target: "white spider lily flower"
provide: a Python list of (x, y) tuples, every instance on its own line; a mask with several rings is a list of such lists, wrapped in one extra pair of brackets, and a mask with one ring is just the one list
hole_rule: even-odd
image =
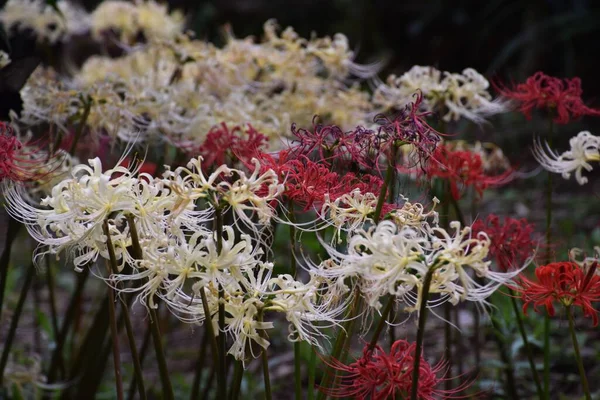
[(432, 67), (414, 66), (399, 78), (391, 74), (385, 83), (381, 82), (377, 87), (373, 96), (374, 103), (386, 109), (402, 108), (411, 102), (415, 92), (420, 91), (424, 97), (421, 106), (425, 111), (441, 113), (443, 121), (456, 121), (463, 117), (476, 123), (483, 123), (486, 117), (507, 111), (506, 103), (501, 100), (493, 100), (489, 90), (489, 82), (475, 70), (471, 68), (464, 69), (461, 74), (457, 73), (443, 72)]
[(533, 155), (543, 168), (554, 173), (560, 173), (564, 179), (569, 179), (572, 173), (575, 172), (575, 178), (580, 185), (586, 184), (589, 180), (582, 175), (584, 169), (589, 172), (593, 169), (591, 162), (600, 162), (600, 137), (592, 135), (589, 131), (583, 131), (569, 140), (570, 150), (566, 151), (560, 155), (549, 147), (547, 143), (543, 144), (539, 140), (534, 142)]
[(375, 212), (378, 200), (378, 197), (372, 193), (367, 193), (363, 194), (358, 188), (351, 192), (343, 195), (332, 201), (327, 193), (325, 196), (325, 200), (321, 210), (321, 214), (323, 219), (329, 212), (329, 217), (325, 220), (335, 227), (336, 231), (332, 238), (332, 243), (337, 239), (338, 243), (342, 242), (341, 235), (341, 231), (351, 232), (361, 228), (365, 223), (373, 221), (371, 217)]
[[(478, 303), (485, 303), (486, 299), (499, 287), (505, 284), (518, 274), (521, 270), (512, 271), (507, 273), (495, 272), (489, 269), (491, 261), (486, 261), (489, 252), (490, 240), (488, 236), (482, 232), (475, 237), (471, 236), (471, 227), (461, 228), (460, 222), (454, 221), (449, 224), (453, 234), (443, 228), (437, 227), (432, 228), (431, 233), (432, 248), (427, 258), (428, 267), (435, 269), (430, 288), (430, 293), (439, 293), (443, 295), (441, 300), (435, 303), (440, 304), (446, 299), (454, 305), (461, 301), (470, 301)], [(468, 270), (473, 270), (477, 277), (487, 279), (485, 283), (479, 283), (469, 274)], [(421, 299), (417, 298), (413, 309), (418, 309)]]
[(268, 170), (262, 174), (260, 172), (261, 166), (259, 160), (253, 158), (254, 170), (251, 176), (247, 177), (244, 171), (234, 170), (240, 178), (231, 183), (225, 181), (219, 184), (219, 190), (221, 193), (221, 199), (229, 205), (237, 217), (248, 227), (252, 229), (256, 229), (256, 223), (252, 222), (251, 216), (256, 215), (260, 224), (268, 224), (276, 213), (273, 207), (270, 203), (277, 200), (284, 190), (284, 185), (279, 183), (277, 175), (273, 170)]
[(443, 103), (447, 108), (447, 112), (442, 118), (446, 121), (456, 121), (463, 117), (476, 123), (483, 123), (486, 117), (505, 112), (508, 110), (506, 102), (500, 99), (492, 100), (492, 95), (488, 92), (489, 86), (489, 82), (480, 74), (475, 70), (471, 68), (463, 69), (462, 74), (452, 73), (445, 72), (441, 85), (445, 88), (444, 99)]
[(307, 283), (295, 280), (290, 274), (283, 274), (269, 280), (270, 291), (264, 293), (275, 297), (269, 299), (265, 306), (265, 311), (275, 311), (285, 313), (289, 326), (288, 340), (292, 342), (305, 341), (321, 349), (320, 338), (328, 339), (328, 336), (321, 330), (339, 325), (339, 317), (346, 310), (351, 298), (346, 292), (347, 288), (336, 284), (335, 280), (326, 279), (312, 274), (311, 280)]
[(241, 360), (245, 366), (247, 355), (247, 347), (249, 347), (252, 357), (256, 359), (252, 343), (258, 344), (263, 350), (268, 348), (270, 344), (268, 340), (261, 335), (260, 331), (274, 328), (274, 323), (269, 321), (261, 321), (258, 319), (259, 315), (259, 310), (263, 308), (263, 302), (254, 297), (246, 298), (240, 295), (230, 297), (225, 305), (225, 310), (228, 316), (225, 318), (226, 326), (226, 332), (229, 332), (234, 338), (234, 342), (228, 351), (237, 360)]
[(433, 205), (429, 211), (425, 212), (424, 206), (420, 203), (412, 203), (405, 197), (401, 195), (404, 202), (403, 206), (394, 210), (389, 214), (392, 221), (393, 221), (400, 227), (409, 227), (423, 233), (429, 232), (431, 228), (430, 229), (429, 219), (434, 226), (435, 226), (439, 223), (439, 216), (435, 209), (435, 208), (440, 201), (435, 196), (433, 199)]
[[(26, 224), (29, 234), (42, 245), (48, 246), (48, 253), (57, 254), (65, 250), (72, 250), (75, 255), (74, 263), (75, 269), (80, 269), (89, 262), (96, 259), (100, 251), (105, 248), (106, 239), (103, 233), (102, 225), (110, 216), (111, 222), (111, 234), (119, 235), (124, 229), (124, 214), (136, 212), (137, 202), (133, 188), (139, 182), (132, 176), (133, 172), (124, 167), (116, 167), (103, 173), (100, 159), (89, 160), (89, 165), (78, 165), (71, 170), (71, 178), (62, 181), (52, 188), (51, 195), (41, 200), (41, 205), (49, 208), (39, 209), (30, 205), (17, 193), (7, 196), (9, 213), (17, 219)], [(116, 237), (113, 241), (117, 242), (120, 238)], [(118, 258), (123, 252), (117, 252)]]

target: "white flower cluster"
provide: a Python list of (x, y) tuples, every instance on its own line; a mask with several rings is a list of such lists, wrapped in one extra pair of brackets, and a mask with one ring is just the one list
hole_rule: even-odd
[[(486, 299), (500, 286), (506, 283), (520, 272), (499, 273), (490, 270), (488, 258), (490, 240), (485, 233), (479, 233), (476, 237), (472, 237), (470, 227), (462, 227), (458, 221), (451, 222), (449, 231), (440, 227), (435, 220), (430, 224), (424, 217), (423, 208), (407, 202), (408, 206), (390, 213), (392, 220), (385, 220), (368, 229), (358, 229), (350, 232), (347, 241), (347, 252), (338, 250), (330, 244), (322, 243), (332, 258), (318, 265), (311, 266), (315, 273), (331, 279), (354, 279), (368, 305), (376, 310), (380, 310), (382, 297), (389, 295), (394, 296), (397, 302), (402, 303), (406, 311), (417, 311), (421, 305), (424, 279), (428, 271), (432, 271), (432, 281), (428, 293), (438, 294), (438, 297), (428, 300), (427, 307), (434, 307), (448, 301), (455, 305), (462, 300), (486, 304)], [(484, 283), (479, 282), (473, 277), (486, 278)]]
[[(258, 332), (273, 327), (273, 322), (268, 322), (269, 313), (284, 313), (290, 325), (290, 340), (308, 341), (318, 346), (322, 328), (334, 325), (346, 306), (345, 287), (315, 274), (306, 284), (288, 275), (272, 276), (273, 264), (265, 260), (270, 250), (265, 251), (265, 232), (275, 215), (274, 207), (283, 188), (272, 169), (262, 173), (256, 159), (252, 175), (222, 165), (208, 176), (201, 171), (201, 158), (191, 160), (187, 166), (167, 171), (161, 179), (120, 166), (104, 171), (98, 158), (73, 168), (69, 177), (52, 188), (51, 194), (41, 201), (41, 207), (35, 207), (23, 198), (22, 188), (13, 185), (5, 191), (9, 214), (26, 224), (29, 234), (40, 243), (41, 254), (68, 254), (77, 270), (90, 267), (99, 259), (111, 260), (105, 232), (107, 228), (116, 255), (118, 273), (104, 276), (99, 268), (97, 273), (119, 292), (136, 294), (139, 302), (148, 307), (156, 307), (155, 299), (160, 298), (182, 320), (196, 324), (210, 319), (216, 324), (219, 304), (225, 304), (226, 319), (222, 334), (227, 334), (233, 339), (229, 352), (240, 360), (246, 360), (254, 343), (265, 349), (270, 343)], [(143, 254), (140, 259), (134, 258), (128, 250), (135, 237), (129, 219), (132, 219)], [(223, 225), (219, 216), (230, 215), (231, 223)], [(203, 296), (208, 300), (206, 305), (202, 303)], [(205, 305), (211, 314), (205, 315)]]
[(380, 81), (373, 96), (373, 101), (385, 110), (401, 108), (413, 100), (413, 94), (419, 90), (423, 95), (423, 105), (424, 111), (439, 113), (444, 121), (456, 121), (463, 118), (479, 123), (483, 122), (486, 117), (507, 111), (506, 105), (499, 100), (493, 100), (489, 90), (489, 82), (480, 74), (472, 68), (465, 69), (461, 74), (440, 71), (433, 67), (427, 66), (413, 66), (409, 71), (399, 77), (390, 74), (385, 83)]
[(50, 43), (67, 40), (70, 36), (86, 32), (89, 28), (89, 18), (84, 10), (66, 1), (60, 0), (56, 2), (56, 9), (44, 0), (9, 0), (0, 11), (0, 20), (7, 30), (16, 29), (22, 35), (22, 31), (29, 30), (36, 35), (38, 41), (46, 41)]
[(544, 169), (554, 173), (560, 173), (564, 179), (569, 179), (572, 173), (575, 172), (575, 178), (580, 185), (586, 184), (589, 180), (582, 175), (584, 169), (589, 172), (593, 169), (591, 162), (600, 162), (600, 137), (592, 135), (589, 131), (583, 131), (569, 140), (570, 148), (571, 149), (559, 154), (549, 148), (548, 143), (542, 144), (539, 140), (534, 143), (533, 154), (536, 159)]

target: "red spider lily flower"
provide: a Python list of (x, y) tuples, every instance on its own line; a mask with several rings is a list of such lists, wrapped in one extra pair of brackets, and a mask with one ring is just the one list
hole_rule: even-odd
[(222, 123), (210, 130), (204, 142), (198, 149), (199, 153), (203, 158), (203, 167), (209, 168), (213, 166), (225, 164), (229, 161), (228, 165), (235, 160), (239, 160), (243, 162), (250, 161), (252, 157), (255, 153), (266, 145), (268, 139), (249, 124), (244, 131), (240, 126), (236, 126), (230, 129), (226, 123)]
[(299, 155), (309, 156), (316, 154), (319, 161), (329, 164), (333, 161), (350, 161), (361, 162), (357, 157), (357, 144), (355, 138), (355, 131), (343, 131), (340, 127), (333, 125), (323, 125), (315, 123), (317, 117), (313, 117), (313, 127), (312, 131), (305, 129), (297, 128), (296, 124), (292, 124), (291, 132), (296, 138), (297, 145), (293, 149)]
[(544, 306), (551, 317), (555, 315), (554, 303), (558, 302), (564, 306), (577, 306), (583, 308), (584, 316), (592, 318), (594, 327), (598, 325), (598, 310), (593, 307), (591, 303), (600, 301), (600, 276), (596, 274), (597, 262), (592, 263), (586, 270), (574, 262), (557, 262), (537, 267), (535, 271), (537, 281), (531, 280), (523, 275), (519, 277), (518, 283), (514, 289), (519, 293), (521, 298), (524, 302), (523, 309), (524, 314), (531, 303), (537, 313), (539, 306)]
[(506, 217), (502, 222), (497, 215), (490, 214), (485, 221), (477, 220), (472, 227), (473, 236), (480, 232), (485, 232), (491, 240), (489, 253), (491, 257), (495, 259), (500, 270), (504, 272), (520, 267), (529, 259), (534, 255), (538, 242), (534, 237), (534, 226), (525, 219), (517, 219)]
[(533, 109), (545, 109), (553, 113), (554, 116), (553, 121), (558, 124), (567, 124), (571, 119), (575, 119), (585, 115), (600, 116), (600, 110), (589, 107), (585, 105), (581, 97), (582, 93), (581, 82), (580, 78), (564, 79), (549, 76), (541, 72), (537, 72), (527, 79), (525, 83), (517, 84), (514, 89), (510, 89), (502, 85), (495, 85), (497, 89), (504, 97), (515, 100), (519, 103), (519, 109), (529, 120)]
[(484, 190), (491, 186), (501, 185), (507, 183), (513, 176), (512, 170), (508, 170), (498, 175), (489, 175), (485, 170), (483, 162), (480, 155), (474, 152), (463, 150), (453, 150), (449, 145), (442, 145), (437, 147), (435, 151), (424, 169), (425, 175), (430, 178), (436, 178), (447, 179), (450, 185), (451, 194), (456, 201), (462, 196), (462, 192), (468, 187), (474, 187), (478, 195), (482, 196)]
[[(350, 397), (360, 399), (382, 400), (387, 399), (410, 399), (416, 344), (401, 339), (392, 344), (389, 355), (379, 345), (372, 349), (368, 344), (364, 347), (362, 357), (349, 365), (344, 364), (337, 360), (325, 361), (337, 371), (345, 373), (336, 388), (319, 388), (330, 396), (336, 398)], [(418, 392), (418, 398), (424, 400), (462, 398), (458, 394), (467, 388), (469, 384), (463, 384), (452, 390), (437, 389), (446, 379), (442, 376), (447, 372), (446, 363), (440, 362), (432, 367), (421, 355), (419, 371)]]
[(41, 179), (48, 172), (40, 173), (48, 162), (47, 157), (44, 157), (37, 146), (29, 145), (25, 145), (15, 136), (12, 128), (6, 123), (0, 121), (0, 182), (5, 181), (18, 182), (22, 183)]

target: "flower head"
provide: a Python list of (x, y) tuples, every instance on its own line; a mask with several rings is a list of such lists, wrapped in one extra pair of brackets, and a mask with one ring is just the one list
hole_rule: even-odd
[(516, 101), (519, 105), (519, 110), (530, 120), (533, 109), (544, 109), (553, 113), (554, 116), (553, 121), (558, 124), (565, 124), (569, 123), (571, 119), (575, 119), (585, 115), (600, 116), (600, 109), (596, 109), (586, 106), (581, 97), (582, 93), (581, 82), (580, 78), (564, 79), (549, 76), (541, 72), (537, 72), (523, 83), (517, 84), (512, 90), (503, 85), (496, 85), (500, 93), (505, 97)]
[(523, 309), (525, 313), (530, 304), (534, 305), (534, 309), (537, 313), (539, 305), (545, 307), (550, 316), (555, 316), (554, 304), (558, 302), (560, 305), (568, 307), (573, 306), (581, 307), (586, 317), (592, 318), (593, 325), (597, 327), (599, 320), (598, 315), (599, 311), (593, 307), (591, 303), (600, 301), (600, 275), (596, 274), (597, 262), (592, 263), (586, 270), (575, 262), (557, 262), (537, 267), (535, 271), (536, 281), (521, 275), (515, 288), (524, 302)]
[(534, 142), (533, 154), (537, 161), (548, 171), (562, 174), (563, 178), (569, 179), (572, 172), (575, 172), (575, 178), (580, 185), (587, 183), (588, 179), (582, 175), (583, 169), (590, 172), (592, 169), (591, 161), (600, 162), (600, 137), (592, 135), (589, 131), (582, 131), (576, 136), (570, 139), (570, 149), (560, 155), (549, 148), (548, 144), (542, 145), (540, 141)]
[(490, 239), (490, 246), (489, 253), (496, 261), (497, 265), (501, 271), (507, 271), (521, 266), (534, 255), (537, 243), (534, 237), (534, 227), (525, 219), (517, 219), (506, 217), (502, 222), (497, 215), (490, 214), (485, 221), (481, 220), (477, 220), (473, 225), (472, 229), (474, 233), (485, 232)]
[(490, 174), (486, 169), (481, 155), (475, 151), (455, 149), (451, 144), (445, 144), (438, 147), (429, 160), (425, 168), (425, 174), (430, 178), (438, 178), (447, 179), (450, 184), (450, 190), (454, 199), (459, 199), (466, 188), (473, 187), (479, 196), (482, 196), (484, 190), (491, 186), (501, 185), (506, 183), (512, 178), (512, 170), (508, 169), (498, 174)]
[[(364, 347), (362, 356), (348, 366), (335, 359), (327, 361), (334, 369), (344, 373), (337, 388), (320, 388), (330, 396), (336, 398), (350, 397), (360, 399), (382, 400), (387, 399), (409, 399), (411, 390), (416, 345), (405, 340), (398, 340), (392, 344), (390, 352), (386, 353), (379, 345), (372, 348), (368, 345)], [(441, 383), (447, 379), (443, 377), (447, 371), (444, 361), (432, 366), (421, 356), (419, 369), (418, 398), (425, 400), (458, 398), (457, 394), (465, 389), (469, 384), (462, 384), (457, 388), (448, 390), (438, 389)]]

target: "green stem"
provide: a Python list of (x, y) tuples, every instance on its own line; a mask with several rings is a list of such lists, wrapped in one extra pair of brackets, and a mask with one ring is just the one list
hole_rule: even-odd
[(311, 352), (308, 367), (308, 400), (314, 400), (315, 379), (316, 371), (316, 352), (313, 347)]
[[(272, 396), (270, 380), (269, 370), (267, 349), (263, 349), (261, 356), (263, 373), (265, 390), (265, 400), (272, 400)], [(263, 321), (263, 315), (261, 309), (257, 318), (259, 323)], [(267, 337), (265, 330), (261, 330), (260, 333), (261, 336), (266, 339)]]
[[(227, 353), (225, 331), (225, 306), (224, 301), (225, 291), (220, 283), (218, 286), (218, 296), (219, 300), (218, 309), (218, 320), (219, 330), (217, 339), (218, 343), (218, 368), (217, 380), (218, 382), (218, 399), (225, 399), (226, 395), (227, 375), (226, 357)], [(223, 216), (219, 207), (215, 207), (215, 219), (214, 217), (216, 240), (216, 251), (220, 254), (222, 247), (223, 221)]]
[[(351, 336), (358, 309), (360, 308), (361, 300), (359, 291), (357, 285), (356, 287), (353, 301), (345, 323), (342, 329), (338, 332), (331, 355), (331, 359), (339, 360), (342, 352), (345, 346), (346, 338), (352, 337)], [(320, 385), (323, 388), (327, 388), (337, 380), (337, 371), (330, 366), (328, 366), (325, 371), (323, 378)], [(325, 400), (327, 396), (324, 390), (320, 390), (317, 396), (317, 400)]]
[(14, 220), (12, 217), (8, 217), (8, 228), (6, 234), (5, 245), (1, 256), (0, 257), (0, 319), (2, 313), (4, 294), (6, 289), (6, 285), (11, 252), (13, 243), (17, 236), (20, 229), (21, 225), (18, 221)]
[(584, 367), (576, 334), (573, 314), (570, 306), (566, 306), (566, 310), (569, 322), (569, 327), (574, 349), (575, 355), (576, 360), (579, 372), (582, 386), (585, 396), (586, 400), (590, 400), (592, 399)]
[[(143, 340), (142, 339), (142, 344), (138, 353), (139, 355), (140, 366), (143, 366), (144, 361), (146, 353), (150, 343), (151, 335), (151, 330), (149, 326), (147, 326), (146, 329)], [(133, 400), (135, 393), (135, 389), (137, 386), (136, 380), (136, 376), (134, 375), (130, 383), (129, 388), (127, 399), (129, 400)]]
[(496, 317), (492, 315), (490, 317), (492, 325), (493, 335), (495, 341), (498, 347), (498, 351), (501, 359), (504, 365), (504, 371), (506, 376), (505, 385), (505, 393), (508, 398), (512, 400), (517, 400), (520, 398), (518, 394), (515, 382), (514, 367), (509, 349), (508, 350), (506, 340), (502, 332), (501, 326)]
[(117, 321), (116, 319), (114, 289), (110, 287), (108, 300), (109, 308), (109, 321), (112, 340), (113, 357), (117, 399), (119, 400), (123, 400), (123, 389), (120, 358), (120, 349), (118, 337)]
[[(54, 287), (55, 289), (54, 277), (52, 271), (52, 267), (49, 253), (44, 256), (46, 263), (46, 274), (48, 290), (49, 298), (49, 303), (51, 316), (51, 320), (53, 331), (53, 338), (56, 343), (59, 334), (58, 315), (57, 315), (55, 294)], [(65, 371), (64, 361), (62, 359), (62, 354), (59, 354), (58, 365), (60, 372), (60, 376), (64, 377)]]
[(229, 398), (231, 400), (235, 400), (239, 399), (241, 386), (242, 382), (244, 368), (242, 362), (236, 359), (234, 367), (234, 373), (233, 377), (232, 386)]
[(63, 322), (56, 341), (56, 345), (51, 358), (50, 367), (48, 371), (48, 383), (54, 382), (60, 361), (62, 358), (62, 351), (71, 325), (75, 316), (76, 306), (80, 303), (86, 281), (89, 276), (89, 269), (86, 265), (79, 275), (78, 273), (76, 286), (68, 305)]
[(392, 150), (392, 159), (388, 160), (388, 164), (385, 179), (380, 191), (380, 192), (373, 220), (377, 224), (380, 220), (383, 207), (385, 202), (388, 189), (392, 184), (393, 179), (395, 172), (395, 157), (397, 149), (397, 145), (393, 145)]
[(212, 353), (213, 358), (214, 368), (218, 370), (219, 362), (220, 359), (219, 354), (219, 348), (214, 330), (212, 318), (209, 307), (204, 287), (200, 287), (200, 294), (204, 313), (205, 317), (206, 335), (209, 336)]
[(4, 342), (4, 346), (0, 362), (0, 387), (2, 386), (5, 368), (7, 364), (9, 355), (23, 308), (26, 298), (31, 286), (35, 272), (35, 267), (32, 263), (28, 268), (24, 283), (13, 315), (7, 336)]
[(194, 378), (192, 385), (192, 389), (190, 397), (190, 400), (196, 400), (200, 393), (200, 385), (202, 376), (203, 368), (206, 362), (206, 350), (208, 346), (209, 337), (208, 332), (205, 332), (202, 337), (200, 348), (196, 362)]
[(427, 306), (429, 295), (430, 286), (432, 281), (435, 270), (435, 266), (432, 266), (426, 273), (421, 291), (421, 303), (419, 309), (419, 317), (415, 352), (414, 357), (411, 391), (411, 400), (418, 400), (418, 386), (420, 367), (421, 353), (422, 353), (424, 337), (427, 312), (428, 311)]
[[(156, 356), (163, 390), (163, 397), (168, 400), (173, 400), (174, 398), (173, 390), (163, 348), (159, 324), (159, 320), (155, 308), (149, 306), (150, 320), (150, 327)], [(143, 252), (139, 241), (139, 237), (133, 216), (129, 214), (127, 217), (128, 224), (132, 241), (132, 252), (135, 259), (139, 260), (143, 260)]]
[(92, 102), (91, 98), (87, 98), (89, 99), (84, 100), (84, 110), (81, 118), (75, 133), (74, 138), (69, 151), (69, 155), (74, 155), (77, 145), (82, 133), (85, 126), (91, 110)]
[[(544, 400), (550, 400), (550, 333), (551, 325), (549, 316), (545, 314), (544, 321), (544, 367), (543, 371), (544, 393)], [(548, 171), (546, 202), (546, 264), (550, 263), (551, 259), (551, 250), (552, 233), (551, 229), (552, 221), (552, 173)], [(552, 146), (553, 136), (553, 123), (550, 119), (549, 132), (547, 142), (549, 146)]]
[(391, 311), (394, 305), (395, 297), (390, 295), (387, 302), (383, 312), (382, 313), (375, 331), (369, 345), (369, 350), (373, 350), (377, 344), (380, 335), (385, 325)]
[[(295, 222), (294, 205), (291, 199), (288, 204), (288, 218), (291, 223), (289, 224), (290, 246), (290, 260), (291, 274), (295, 279), (297, 275), (297, 266), (295, 248), (296, 235)], [(302, 400), (302, 385), (301, 362), (301, 355), (300, 342), (296, 341), (293, 345), (294, 349), (294, 374), (295, 400)]]
[[(146, 394), (141, 364), (139, 358), (132, 325), (129, 313), (128, 307), (125, 303), (121, 302), (127, 336), (134, 366), (134, 372), (139, 391), (140, 400), (146, 400)], [(109, 255), (110, 264), (110, 272), (113, 274), (119, 274), (115, 251), (112, 243), (112, 239), (110, 234), (107, 220), (105, 220), (103, 224), (103, 232), (107, 239), (107, 243), (106, 243)], [(114, 317), (114, 294), (112, 286), (109, 290), (109, 295), (112, 299), (109, 307), (113, 308), (112, 313), (112, 317)], [(116, 336), (113, 342), (113, 347), (118, 347), (118, 341)], [(111, 320), (111, 330), (113, 329)], [(122, 381), (121, 383), (121, 392), (122, 390)], [(111, 313), (110, 308), (108, 313)]]
[(540, 378), (537, 369), (536, 370), (534, 359), (524, 325), (514, 292), (509, 288), (509, 296), (511, 299), (513, 310), (520, 334), (522, 338), (528, 360), (536, 388), (537, 392), (539, 398), (543, 398), (544, 392), (542, 388)]

